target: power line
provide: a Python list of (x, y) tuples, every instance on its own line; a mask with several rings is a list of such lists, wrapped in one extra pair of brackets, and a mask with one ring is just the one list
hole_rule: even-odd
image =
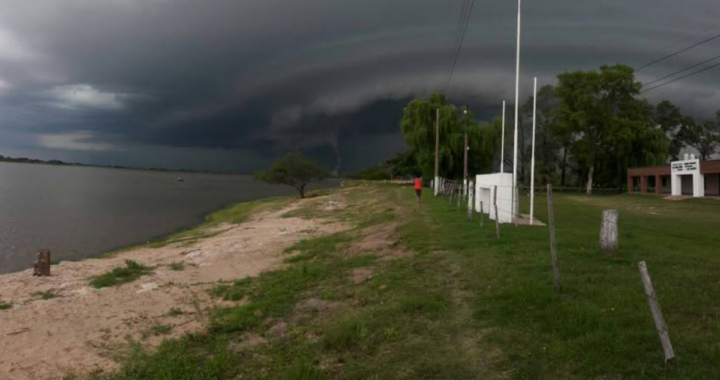
[(459, 56), (461, 52), (469, 21), (474, 6), (475, 0), (469, 0), (469, 6), (466, 10), (464, 15), (461, 13), (462, 24), (458, 36), (455, 37), (457, 42), (454, 50), (453, 55), (452, 61), (453, 61), (449, 75), (445, 85), (445, 90), (447, 90), (452, 80)]
[(653, 84), (663, 80), (681, 73), (692, 69), (720, 58), (720, 55), (719, 55), (709, 59), (686, 68), (672, 73), (648, 83), (644, 84), (643, 83), (643, 87), (647, 87)]
[(660, 58), (650, 62), (644, 65), (639, 68), (634, 70), (634, 72), (638, 72), (648, 67), (656, 64), (663, 61), (687, 51), (701, 45), (714, 40), (720, 38), (720, 33), (709, 38), (682, 49)]
[(641, 93), (645, 93), (651, 91), (655, 89), (675, 82), (688, 77), (696, 75), (709, 70), (720, 66), (720, 63), (713, 65), (686, 75), (677, 78), (667, 82), (658, 85), (645, 90), (641, 91)]
[[(667, 51), (671, 48), (675, 48), (681, 45), (687, 41), (682, 41), (678, 42), (671, 43), (656, 52), (659, 54), (665, 53)], [(718, 28), (718, 25), (715, 25), (698, 32), (692, 34), (688, 40), (693, 39), (706, 33), (716, 29)]]
[(464, 22), (465, 16), (470, 0), (463, 0), (462, 6), (456, 27), (455, 36), (453, 43), (452, 49), (452, 55), (454, 55), (458, 44), (460, 33), (461, 35), (461, 29)]

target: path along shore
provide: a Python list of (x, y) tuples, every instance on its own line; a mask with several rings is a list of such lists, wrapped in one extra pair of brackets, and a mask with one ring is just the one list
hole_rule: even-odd
[[(116, 364), (113, 355), (130, 339), (157, 345), (163, 338), (203, 329), (207, 321), (206, 310), (225, 301), (211, 298), (207, 292), (220, 281), (230, 281), (281, 267), (283, 263), (283, 250), (301, 239), (337, 232), (348, 228), (342, 222), (291, 217), (286, 214), (311, 203), (326, 209), (345, 207), (341, 194), (335, 193), (321, 199), (297, 200), (278, 209), (257, 212), (240, 224), (220, 224), (205, 232), (210, 236), (191, 242), (175, 242), (159, 248), (140, 247), (105, 258), (62, 263), (52, 266), (52, 277), (33, 277), (31, 270), (0, 276), (0, 300), (13, 306), (0, 312), (0, 379), (15, 380), (42, 380), (59, 379), (74, 370), (112, 369)], [(132, 282), (118, 286), (95, 289), (89, 286), (89, 279), (123, 265), (126, 260), (132, 260), (154, 268), (152, 273)], [(173, 326), (170, 335), (156, 336), (147, 333), (158, 323)], [(182, 263), (184, 270), (175, 271), (170, 269), (170, 263)], [(38, 294), (50, 291), (55, 296), (44, 301)], [(182, 313), (174, 313), (167, 312), (174, 308)]]

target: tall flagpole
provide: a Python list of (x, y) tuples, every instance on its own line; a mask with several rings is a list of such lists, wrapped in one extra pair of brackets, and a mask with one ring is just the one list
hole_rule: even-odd
[(503, 99), (502, 114), (502, 130), (501, 137), (502, 135), (501, 142), (501, 152), (500, 169), (500, 173), (504, 173), (504, 158), (505, 136), (505, 125), (506, 103)]
[(512, 206), (511, 204), (513, 218), (517, 215), (517, 207), (516, 202), (518, 201), (515, 194), (517, 189), (517, 166), (518, 144), (518, 134), (519, 100), (519, 87), (520, 65), (520, 52), (521, 30), (521, 0), (518, 0), (517, 38), (516, 67), (515, 105), (514, 140), (513, 167), (513, 173)]
[(537, 96), (537, 77), (534, 77), (533, 113), (532, 145), (531, 168), (531, 183), (530, 206), (530, 225), (533, 225), (534, 221), (534, 184), (535, 162), (535, 156), (536, 122)]

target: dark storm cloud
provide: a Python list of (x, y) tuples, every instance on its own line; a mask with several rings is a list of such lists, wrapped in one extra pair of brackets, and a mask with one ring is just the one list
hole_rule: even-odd
[[(441, 89), (449, 69), (451, 48), (461, 1), (397, 0), (340, 1), (336, 0), (217, 0), (202, 2), (195, 0), (0, 0), (0, 149), (49, 157), (88, 159), (97, 162), (253, 170), (284, 150), (299, 147), (317, 151), (323, 157), (334, 155), (334, 146), (342, 152), (344, 165), (355, 167), (375, 162), (403, 146), (396, 127), (404, 104), (412, 97)], [(603, 1), (548, 0), (524, 3), (522, 100), (529, 95), (531, 76), (538, 76), (541, 83), (552, 83), (556, 73), (564, 70), (597, 68), (600, 64), (621, 62), (637, 66), (719, 30), (709, 30), (720, 15), (720, 9), (710, 0), (679, 3), (667, 0), (653, 2)], [(515, 1), (476, 3), (459, 65), (448, 95), (454, 100), (486, 109), (497, 108), (502, 99), (513, 101), (514, 81)], [(652, 101), (668, 97), (699, 117), (709, 118), (720, 103), (718, 75), (709, 72), (648, 93)], [(648, 81), (713, 55), (720, 43), (713, 42), (638, 73), (638, 78)]]

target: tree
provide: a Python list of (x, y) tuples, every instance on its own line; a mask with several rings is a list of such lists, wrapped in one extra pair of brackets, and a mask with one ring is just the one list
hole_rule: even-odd
[(405, 176), (416, 177), (422, 174), (418, 166), (414, 156), (408, 151), (404, 152), (398, 153), (392, 158), (386, 160), (383, 164), (389, 171), (390, 179), (400, 176), (400, 177)]
[[(558, 133), (570, 137), (570, 150), (578, 166), (579, 171), (587, 178), (586, 186), (587, 194), (592, 193), (596, 171), (602, 170), (602, 179), (605, 183), (621, 185), (625, 171), (630, 163), (652, 164), (657, 163), (659, 155), (667, 153), (667, 143), (664, 134), (653, 132), (652, 119), (652, 108), (646, 101), (636, 98), (642, 85), (635, 79), (633, 69), (625, 65), (603, 66), (597, 71), (579, 71), (563, 73), (558, 76), (558, 85), (555, 92), (561, 102), (554, 112)], [(637, 144), (650, 137), (654, 144)]]
[(706, 160), (715, 153), (720, 143), (720, 127), (718, 123), (712, 121), (708, 121), (701, 125), (696, 123), (693, 119), (688, 117), (686, 122), (682, 129), (678, 132), (679, 138), (686, 144), (696, 149), (699, 153), (702, 160)]
[(432, 94), (426, 99), (414, 99), (404, 108), (400, 126), (405, 142), (409, 149), (408, 154), (413, 157), (419, 170), (425, 178), (434, 178), (435, 146), (435, 129), (436, 113), (439, 109), (439, 162), (440, 176), (448, 178), (460, 178), (463, 172), (464, 154), (464, 135), (467, 130), (468, 137), (468, 173), (471, 174), (490, 169), (500, 134), (499, 123), (485, 123), (479, 124), (475, 122), (471, 112), (463, 113), (455, 106), (447, 102), (443, 94)]
[(668, 151), (668, 158), (673, 161), (677, 160), (681, 149), (684, 145), (683, 141), (678, 136), (678, 132), (683, 128), (684, 122), (688, 120), (682, 115), (680, 108), (676, 106), (668, 100), (664, 100), (656, 106), (653, 113), (654, 122), (656, 123), (657, 127), (663, 131), (670, 140)]
[(300, 151), (294, 151), (287, 154), (274, 162), (268, 171), (256, 173), (255, 178), (271, 184), (284, 185), (292, 186), (299, 192), (300, 198), (304, 198), (307, 186), (310, 182), (323, 180), (330, 177), (330, 172), (315, 161), (305, 156)]
[[(555, 89), (550, 85), (545, 85), (539, 89), (537, 94), (536, 143), (535, 150), (536, 172), (541, 180), (546, 182), (550, 182), (556, 171), (559, 150), (562, 145), (556, 135), (552, 133), (554, 125), (554, 108), (558, 105), (559, 101), (554, 93)], [(529, 97), (525, 104), (522, 107), (522, 114), (525, 115), (526, 125), (521, 131), (526, 127), (528, 130), (528, 138), (521, 139), (522, 144), (528, 144), (528, 148), (520, 150), (520, 152), (527, 151), (527, 159), (523, 159), (524, 165), (529, 167), (529, 163), (532, 152), (532, 131), (533, 97)]]

